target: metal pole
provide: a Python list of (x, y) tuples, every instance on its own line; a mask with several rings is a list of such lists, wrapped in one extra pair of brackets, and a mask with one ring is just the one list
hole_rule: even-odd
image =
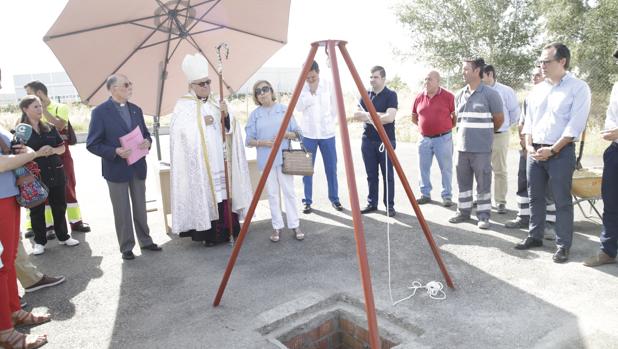
[(214, 307), (219, 305), (232, 271), (245, 238), (260, 196), (262, 192), (285, 133), (301, 91), (318, 48), (318, 44), (313, 44), (306, 61), (289, 104), (280, 128), (275, 140), (257, 187), (255, 191), (244, 222), (235, 244), (217, 293), (213, 305)]
[[(228, 154), (231, 154), (232, 147), (228, 147), (226, 135), (225, 124), (226, 114), (221, 107), (225, 104), (223, 92), (223, 66), (221, 54), (221, 48), (224, 47), (226, 51), (225, 56), (226, 60), (230, 50), (224, 42), (216, 47), (219, 66), (218, 69), (219, 86), (220, 100), (219, 102), (221, 123), (221, 132), (224, 149), (224, 167), (225, 183), (227, 198), (227, 214), (224, 220), (227, 219), (228, 223), (228, 230), (231, 244), (234, 243), (232, 211), (232, 197), (230, 187), (230, 179), (228, 169)], [(232, 126), (230, 118), (230, 129)], [(240, 136), (239, 134), (234, 136)]]
[(361, 215), (355, 176), (348, 129), (347, 124), (338, 66), (336, 55), (336, 41), (329, 40), (321, 42), (327, 45), (332, 72), (334, 89), (339, 120), (342, 149), (346, 173), (346, 177), (349, 189), (349, 195), (354, 228), (354, 233), (358, 260), (361, 274), (361, 278), (365, 301), (365, 308), (368, 322), (369, 340), (372, 349), (380, 349), (380, 344), (374, 300), (372, 289), (370, 272), (368, 262), (364, 232), (364, 228)]
[(454, 288), (453, 283), (440, 254), (439, 250), (434, 240), (421, 210), (410, 187), (407, 179), (388, 137), (378, 116), (376, 110), (365, 89), (354, 65), (345, 46), (346, 42), (339, 42), (338, 46), (354, 80), (379, 135), (386, 149), (392, 163), (402, 183), (406, 193), (412, 205), (420, 225), (447, 284), (450, 288)]

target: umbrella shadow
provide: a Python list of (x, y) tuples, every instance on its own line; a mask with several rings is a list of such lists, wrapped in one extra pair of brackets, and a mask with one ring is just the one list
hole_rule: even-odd
[[(187, 239), (175, 239), (163, 244), (163, 253), (144, 253), (135, 260), (123, 263), (120, 294), (110, 348), (193, 347), (224, 348), (268, 348), (273, 347), (255, 329), (263, 314), (277, 307), (287, 306), (309, 294), (326, 298), (338, 293), (346, 292), (362, 300), (354, 236), (350, 220), (335, 214), (319, 211), (315, 214), (337, 221), (339, 225), (303, 219), (300, 225), (307, 234), (305, 241), (296, 241), (290, 229), (285, 229), (278, 244), (268, 240), (271, 229), (270, 221), (252, 222), (220, 306), (211, 307), (231, 251), (227, 244), (206, 248)], [(447, 290), (450, 300), (435, 303), (422, 294), (394, 308), (388, 301), (386, 250), (383, 234), (376, 227), (382, 223), (371, 219), (363, 219), (366, 225), (367, 249), (377, 307), (416, 325), (425, 332), (419, 342), (432, 347), (447, 347), (457, 343), (463, 346), (492, 347), (505, 346), (502, 328), (513, 328), (508, 335), (521, 338), (515, 346), (531, 347), (543, 340), (554, 340), (560, 330), (569, 329), (569, 343), (574, 347), (584, 347), (575, 316), (479, 269), (450, 253), (444, 252), (445, 261), (452, 270), (458, 290)], [(393, 227), (395, 250), (392, 255), (393, 291), (400, 297), (406, 285), (400, 281), (413, 273), (424, 281), (439, 278), (439, 272), (428, 249), (421, 249), (423, 234), (404, 234), (400, 224)], [(485, 316), (505, 326), (487, 326)], [(537, 316), (523, 321), (531, 312)], [(558, 324), (547, 319), (560, 319)]]
[(102, 256), (93, 256), (90, 246), (82, 234), (73, 234), (72, 237), (80, 241), (79, 246), (69, 247), (57, 245), (53, 241), (47, 244), (47, 248), (44, 254), (39, 256), (30, 255), (30, 260), (42, 273), (52, 276), (63, 275), (67, 278), (65, 282), (57, 286), (26, 294), (27, 301), (34, 306), (43, 305), (48, 307), (53, 320), (67, 320), (73, 318), (76, 313), (76, 306), (72, 299), (81, 294), (88, 286), (91, 280), (104, 276), (101, 268)]

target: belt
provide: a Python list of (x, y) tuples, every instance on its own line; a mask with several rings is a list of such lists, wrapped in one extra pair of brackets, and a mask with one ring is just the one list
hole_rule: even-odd
[(543, 144), (533, 143), (532, 145), (535, 149), (537, 148), (546, 147), (550, 147), (554, 145), (550, 144)]
[(441, 137), (443, 136), (451, 133), (451, 131), (448, 131), (446, 132), (434, 135), (428, 136), (423, 135), (425, 136), (423, 137), (432, 138), (436, 138)]
[(505, 132), (507, 131), (494, 131), (494, 134), (500, 134)]

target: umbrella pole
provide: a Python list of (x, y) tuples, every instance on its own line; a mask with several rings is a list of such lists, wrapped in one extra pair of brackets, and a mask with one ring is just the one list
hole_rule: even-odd
[[(224, 102), (223, 87), (223, 65), (221, 55), (221, 48), (225, 46), (226, 54), (225, 52), (226, 59), (229, 51), (227, 44), (223, 43), (217, 46), (218, 67), (219, 89), (220, 99), (219, 103), (221, 122), (221, 132), (224, 149), (224, 171), (226, 192), (227, 196), (226, 209), (227, 214), (224, 214), (224, 220), (227, 220), (228, 231), (231, 245), (234, 245), (234, 238), (233, 229), (234, 229), (232, 213), (232, 204), (231, 206), (232, 199), (228, 169), (228, 154), (231, 154), (231, 145), (228, 147), (226, 135), (225, 122), (226, 116), (229, 116), (229, 112), (224, 112), (222, 108)], [(230, 129), (233, 126), (230, 119)]]

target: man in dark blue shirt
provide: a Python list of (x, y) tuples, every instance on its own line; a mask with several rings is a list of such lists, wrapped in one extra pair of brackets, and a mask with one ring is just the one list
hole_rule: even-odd
[[(354, 120), (365, 122), (361, 149), (366, 171), (369, 191), (367, 206), (361, 210), (363, 214), (376, 211), (378, 204), (379, 182), (378, 170), (381, 170), (383, 181), (385, 190), (383, 201), (386, 207), (388, 217), (396, 214), (394, 207), (394, 173), (391, 161), (387, 161), (386, 150), (381, 146), (382, 142), (375, 127), (372, 122), (364, 102), (361, 99), (360, 104), (361, 109), (354, 114)], [(371, 75), (370, 79), (371, 89), (368, 94), (374, 105), (393, 148), (396, 148), (395, 131), (395, 118), (398, 106), (397, 94), (385, 86), (386, 81), (384, 67), (376, 66), (371, 69)]]

